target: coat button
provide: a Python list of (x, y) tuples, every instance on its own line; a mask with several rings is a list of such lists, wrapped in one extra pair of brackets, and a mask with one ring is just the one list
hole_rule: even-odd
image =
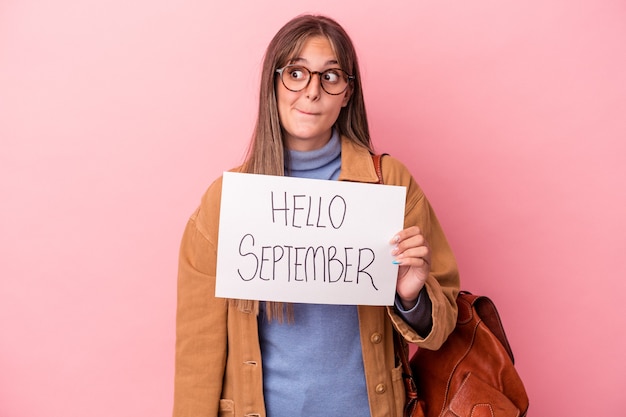
[(376, 386), (375, 390), (377, 394), (382, 394), (386, 392), (386, 385), (382, 383)]
[(373, 333), (370, 338), (371, 342), (375, 344), (379, 344), (382, 340), (382, 336), (381, 334), (376, 332), (377, 333)]

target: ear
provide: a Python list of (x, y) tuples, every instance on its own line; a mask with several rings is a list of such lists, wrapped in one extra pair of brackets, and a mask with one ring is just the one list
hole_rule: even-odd
[(342, 103), (342, 107), (346, 107), (351, 97), (353, 91), (353, 87), (351, 83), (345, 93)]

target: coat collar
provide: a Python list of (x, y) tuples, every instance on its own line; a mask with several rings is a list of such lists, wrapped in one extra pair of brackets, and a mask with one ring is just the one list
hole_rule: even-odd
[(342, 151), (341, 158), (341, 170), (338, 180), (347, 181), (371, 183), (378, 183), (378, 177), (375, 170), (371, 154), (368, 149), (343, 136), (341, 138)]

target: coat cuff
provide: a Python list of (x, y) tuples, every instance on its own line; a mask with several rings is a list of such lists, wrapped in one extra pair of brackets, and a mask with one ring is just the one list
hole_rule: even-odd
[(396, 293), (394, 307), (398, 315), (414, 330), (422, 337), (424, 338), (429, 334), (432, 329), (433, 324), (432, 317), (432, 303), (424, 286), (418, 296), (415, 306), (408, 310), (404, 309), (398, 296)]

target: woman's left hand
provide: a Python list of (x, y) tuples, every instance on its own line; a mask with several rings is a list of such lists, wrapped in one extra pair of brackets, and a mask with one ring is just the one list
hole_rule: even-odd
[(417, 226), (412, 226), (397, 233), (390, 243), (395, 245), (391, 253), (396, 257), (394, 263), (399, 264), (396, 290), (404, 308), (409, 309), (415, 306), (418, 296), (430, 272), (430, 267), (431, 259), (429, 246), (421, 232)]

